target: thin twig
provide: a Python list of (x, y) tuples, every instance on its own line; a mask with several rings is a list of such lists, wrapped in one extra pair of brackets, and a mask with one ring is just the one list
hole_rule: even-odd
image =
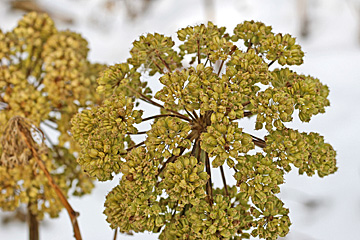
[(264, 148), (266, 147), (266, 142), (262, 139), (257, 137), (250, 134), (250, 136), (254, 139), (252, 139), (255, 145), (259, 147)]
[(217, 75), (219, 76), (219, 75), (221, 71), (225, 60), (222, 60), (222, 61), (219, 68)]
[(144, 141), (141, 142), (133, 146), (126, 149), (127, 152), (131, 151), (131, 150), (140, 146), (144, 144), (146, 142)]
[(195, 121), (197, 120), (193, 117), (195, 116), (191, 116), (193, 115), (187, 110), (185, 106), (184, 105), (184, 109), (186, 112), (194, 122)]
[(269, 67), (278, 59), (276, 59), (272, 61), (268, 64), (268, 68)]
[(118, 229), (117, 227), (114, 232), (114, 235), (113, 240), (116, 240), (117, 239), (117, 235)]
[(185, 119), (182, 115), (168, 114), (159, 114), (161, 115), (156, 115), (145, 118), (142, 119), (142, 122), (157, 118), (164, 117), (177, 117), (184, 120), (189, 121), (191, 120), (189, 119), (185, 117)]
[(61, 159), (62, 157), (59, 151), (58, 150), (57, 146), (55, 146), (55, 145), (50, 138), (46, 133), (45, 131), (44, 131), (40, 128), (39, 128), (47, 141), (48, 141), (51, 147), (55, 152), (58, 158)]
[(132, 135), (138, 135), (145, 134), (149, 131), (140, 131), (142, 132), (132, 133), (127, 132), (129, 133), (127, 133), (125, 134)]
[(248, 52), (251, 48), (253, 44), (251, 43), (253, 42), (250, 42), (246, 52)]
[(157, 64), (155, 60), (152, 60), (152, 61), (157, 67), (162, 74), (164, 74), (164, 73), (161, 67)]
[(48, 127), (52, 129), (57, 131), (58, 129), (55, 127), (51, 125), (45, 121), (41, 122)]
[(197, 52), (198, 60), (198, 64), (201, 64), (200, 53), (200, 43), (198, 39), (197, 41)]
[[(178, 156), (173, 155), (170, 157), (168, 159), (163, 165), (158, 172), (156, 176), (156, 178), (160, 175), (167, 165), (168, 163), (175, 162), (175, 161), (178, 157), (182, 155), (186, 148), (184, 147), (180, 147), (180, 152)], [(193, 131), (185, 138), (188, 139), (191, 141), (193, 141), (195, 133)], [(156, 186), (160, 183), (158, 182), (157, 181)]]
[(227, 185), (225, 176), (222, 164), (220, 167), (220, 171), (221, 173), (222, 179), (224, 186), (226, 196), (230, 197), (229, 196)]
[(185, 119), (189, 121), (191, 121), (192, 120), (188, 118), (182, 114), (179, 113), (175, 111), (170, 109), (166, 109), (165, 107), (158, 103), (157, 103), (149, 98), (143, 94), (137, 91), (131, 87), (130, 86), (126, 86), (128, 89), (136, 94), (138, 94), (142, 97), (140, 99), (149, 103), (165, 110), (173, 113), (179, 116), (182, 116), (184, 120)]
[(206, 171), (209, 176), (209, 178), (206, 185), (206, 191), (209, 199), (209, 203), (212, 207), (213, 203), (213, 199), (212, 182), (211, 171), (209, 157), (207, 152), (203, 152), (205, 153), (205, 163)]
[[(230, 50), (229, 55), (230, 56), (234, 53), (237, 48), (237, 46), (235, 45), (233, 45)], [(226, 60), (222, 60), (222, 61), (217, 74), (219, 76), (220, 73), (222, 69), (223, 65), (225, 61)]]
[(155, 52), (157, 56), (165, 66), (169, 72), (172, 72), (170, 67), (166, 61), (165, 63), (165, 61), (161, 56), (158, 50), (155, 50)]
[[(175, 162), (175, 161), (178, 157), (182, 155), (186, 148), (184, 147), (180, 147), (180, 152), (178, 156), (174, 155), (173, 155), (170, 157), (168, 159), (162, 166), (158, 172), (156, 176), (156, 178), (162, 173), (166, 166), (170, 163)], [(156, 188), (157, 187), (160, 182), (157, 182), (156, 184)]]
[(199, 117), (194, 109), (192, 112), (195, 117), (195, 118), (199, 118)]
[(205, 62), (204, 66), (206, 66), (209, 60), (209, 58), (208, 56)]

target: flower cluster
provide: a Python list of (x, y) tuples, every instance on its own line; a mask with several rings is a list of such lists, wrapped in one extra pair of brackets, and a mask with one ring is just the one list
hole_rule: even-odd
[[(75, 153), (80, 148), (69, 135), (70, 119), (81, 108), (85, 108), (100, 100), (100, 96), (95, 92), (96, 82), (99, 72), (105, 66), (98, 64), (91, 64), (87, 59), (87, 42), (78, 34), (68, 31), (58, 31), (55, 27), (53, 21), (45, 14), (38, 14), (33, 12), (24, 16), (13, 30), (6, 32), (0, 31), (0, 134), (1, 138), (0, 185), (0, 209), (13, 211), (21, 204), (26, 204), (31, 212), (40, 221), (47, 212), (52, 217), (57, 217), (63, 206), (44, 172), (40, 170), (34, 155), (24, 141), (21, 131), (39, 129), (38, 139), (31, 143), (57, 185), (66, 196), (73, 194), (79, 196), (91, 192), (93, 185), (92, 180), (81, 169), (76, 160)], [(46, 125), (60, 132), (59, 144), (53, 144), (46, 134)], [(63, 147), (70, 143), (70, 148)]]
[[(72, 133), (83, 149), (78, 161), (89, 174), (101, 180), (111, 179), (113, 173), (122, 173), (121, 181), (107, 196), (104, 212), (112, 228), (119, 228), (121, 232), (144, 231), (161, 232), (159, 239), (241, 239), (253, 236), (271, 240), (287, 234), (291, 225), (287, 209), (277, 196), (284, 181), (284, 174), (294, 166), (301, 172), (312, 176), (316, 170), (320, 177), (336, 172), (335, 152), (318, 133), (301, 133), (286, 126), (298, 108), (299, 118), (303, 121), (309, 121), (312, 116), (324, 112), (328, 104), (328, 88), (317, 79), (310, 76), (300, 75), (287, 68), (271, 68), (276, 61), (279, 66), (302, 64), (304, 54), (292, 36), (272, 33), (272, 28), (261, 23), (252, 21), (240, 24), (235, 28), (233, 35), (226, 33), (226, 29), (210, 23), (181, 29), (176, 33), (181, 44), (176, 48), (173, 38), (158, 34), (147, 34), (134, 42), (127, 63), (116, 64), (104, 71), (98, 81), (98, 91), (108, 96), (100, 106), (85, 110), (73, 119)], [(261, 129), (265, 126), (267, 133), (264, 139), (249, 134), (239, 121), (245, 117), (254, 118), (254, 129)], [(160, 109), (159, 114), (143, 118), (136, 104), (139, 99)], [(146, 82), (151, 77), (158, 78), (163, 87), (152, 96)], [(223, 188), (214, 188), (212, 171), (220, 171)], [(133, 124), (144, 123), (154, 120), (144, 131), (137, 131)], [(144, 140), (137, 143), (131, 141), (133, 134), (144, 135)], [(231, 171), (237, 185), (231, 186), (226, 182)], [(253, 154), (254, 147), (261, 149)]]
[(324, 142), (324, 138), (317, 133), (300, 133), (299, 131), (291, 129), (286, 129), (282, 130), (277, 130), (272, 132), (268, 135), (266, 140), (267, 146), (264, 150), (268, 155), (276, 159), (276, 164), (280, 167), (289, 172), (292, 167), (288, 164), (292, 164), (299, 169), (300, 174), (306, 173), (308, 176), (312, 176), (317, 170), (317, 174), (321, 177), (334, 173), (337, 169), (336, 164), (336, 153), (330, 144)]
[(126, 134), (136, 133), (137, 129), (132, 125), (141, 121), (142, 111), (133, 110), (133, 104), (132, 99), (121, 95), (118, 96), (114, 95), (110, 98), (106, 99), (102, 105), (84, 111), (72, 119), (73, 129), (73, 136), (78, 142), (82, 148), (78, 161), (89, 175), (97, 178), (102, 181), (108, 180), (112, 178), (112, 173), (119, 173), (120, 169), (121, 155), (126, 153), (125, 146), (126, 141), (129, 148), (132, 143), (131, 139)]
[(184, 156), (180, 156), (174, 163), (169, 163), (164, 174), (164, 180), (162, 183), (161, 188), (164, 188), (169, 196), (170, 200), (177, 201), (179, 207), (183, 207), (187, 204), (195, 205), (199, 204), (201, 199), (205, 198), (206, 194), (204, 188), (209, 177), (205, 171), (204, 173), (204, 165), (198, 164), (196, 158), (192, 156), (190, 157)]
[(168, 158), (172, 155), (179, 156), (181, 149), (181, 147), (189, 149), (191, 146), (191, 141), (188, 139), (186, 139), (191, 129), (189, 125), (177, 118), (173, 117), (167, 117), (160, 119), (153, 124), (151, 129), (147, 133), (148, 136), (145, 143), (147, 147), (147, 149), (155, 154), (155, 156), (159, 157), (164, 156), (162, 157)]
[(120, 227), (120, 232), (128, 232), (132, 230), (136, 232), (151, 231), (163, 226), (165, 222), (165, 215), (163, 214), (164, 210), (160, 203), (156, 201), (156, 197), (160, 192), (154, 187), (156, 180), (157, 168), (159, 164), (159, 159), (151, 158), (144, 147), (132, 149), (127, 156), (126, 161), (122, 167), (123, 176), (118, 186), (117, 186), (107, 195), (105, 203), (105, 208), (104, 212), (107, 216), (107, 221), (110, 222), (112, 227)]

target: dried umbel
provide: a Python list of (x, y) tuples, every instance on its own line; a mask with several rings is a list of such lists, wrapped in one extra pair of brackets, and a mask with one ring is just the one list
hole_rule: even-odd
[[(173, 39), (160, 34), (147, 34), (134, 42), (127, 62), (108, 67), (98, 79), (98, 91), (108, 96), (102, 105), (84, 110), (72, 119), (72, 134), (82, 148), (78, 161), (88, 173), (102, 181), (112, 179), (115, 174), (123, 174), (120, 183), (107, 195), (104, 212), (112, 228), (119, 228), (121, 232), (161, 232), (159, 239), (243, 239), (252, 236), (267, 239), (276, 239), (289, 233), (290, 220), (288, 216), (289, 211), (277, 196), (284, 181), (284, 174), (297, 167), (300, 174), (325, 176), (336, 172), (335, 151), (318, 133), (304, 133), (286, 126), (297, 112), (301, 121), (308, 122), (312, 116), (324, 112), (329, 103), (328, 99), (329, 89), (316, 78), (298, 74), (287, 67), (273, 68), (274, 62), (280, 66), (302, 64), (304, 53), (292, 36), (272, 33), (272, 28), (259, 22), (247, 21), (235, 27), (233, 35), (226, 33), (224, 27), (218, 27), (211, 23), (181, 29), (177, 32), (181, 45), (176, 48)], [(268, 132), (264, 138), (254, 136), (241, 126), (239, 120), (244, 118), (254, 119), (254, 130), (264, 129)], [(158, 115), (143, 117), (147, 112), (136, 108), (141, 100), (160, 109)], [(151, 75), (159, 79), (163, 88), (153, 95), (146, 82)], [(214, 187), (212, 174), (215, 170), (220, 171), (223, 187)], [(137, 123), (153, 121), (146, 131), (139, 131)], [(134, 142), (132, 136), (146, 134), (144, 141)], [(230, 186), (226, 180), (233, 177), (237, 185)]]
[(9, 121), (1, 137), (2, 153), (0, 161), (0, 166), (4, 166), (8, 168), (12, 168), (21, 165), (28, 164), (31, 158), (32, 154), (24, 139), (24, 135), (31, 140), (30, 144), (39, 154), (43, 154), (47, 152), (46, 147), (42, 141), (38, 143), (34, 141), (33, 134), (40, 136), (41, 141), (41, 135), (43, 139), (43, 135), (40, 130), (35, 127), (34, 126), (29, 119), (24, 118), (17, 116), (13, 116)]

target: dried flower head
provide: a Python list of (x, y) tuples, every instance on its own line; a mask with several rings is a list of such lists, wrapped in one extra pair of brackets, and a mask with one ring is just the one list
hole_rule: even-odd
[(0, 166), (5, 166), (11, 168), (21, 165), (27, 164), (31, 158), (32, 155), (30, 150), (25, 141), (25, 138), (30, 140), (31, 146), (35, 149), (41, 154), (46, 153), (46, 147), (42, 140), (39, 145), (34, 139), (33, 135), (37, 133), (43, 140), (44, 136), (40, 129), (36, 128), (31, 122), (31, 120), (18, 116), (13, 116), (9, 121), (7, 125), (1, 138), (2, 149), (2, 153), (0, 161)]

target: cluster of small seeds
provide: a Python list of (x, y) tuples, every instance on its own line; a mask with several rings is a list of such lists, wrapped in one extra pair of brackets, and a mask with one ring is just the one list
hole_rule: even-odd
[[(29, 132), (37, 130), (39, 137), (31, 143), (62, 192), (67, 196), (72, 194), (80, 196), (86, 193), (90, 193), (93, 187), (92, 179), (82, 171), (80, 166), (76, 163), (75, 153), (79, 148), (78, 144), (69, 136), (70, 120), (79, 110), (99, 101), (100, 97), (95, 91), (96, 78), (104, 66), (100, 64), (91, 64), (87, 59), (88, 50), (86, 41), (78, 34), (68, 31), (59, 32), (48, 15), (33, 12), (27, 14), (20, 20), (15, 28), (7, 32), (0, 31), (0, 135), (1, 139), (0, 156), (0, 208), (11, 212), (22, 204), (29, 206), (31, 212), (40, 220), (47, 214), (55, 218), (64, 207), (50, 184), (48, 179), (36, 163), (34, 155), (24, 141), (22, 134), (25, 130)], [(44, 124), (60, 132), (59, 143), (53, 144), (46, 134)], [(22, 125), (21, 131), (12, 125), (15, 119), (30, 123)], [(63, 147), (69, 143), (70, 148)], [(45, 138), (49, 141), (43, 142)]]
[[(121, 232), (144, 231), (161, 232), (159, 239), (243, 239), (252, 236), (270, 240), (285, 236), (289, 231), (290, 222), (288, 210), (277, 196), (284, 181), (284, 175), (294, 165), (301, 173), (327, 175), (336, 172), (335, 150), (317, 133), (301, 133), (287, 128), (286, 123), (292, 120), (295, 110), (299, 109), (299, 116), (302, 121), (309, 121), (311, 116), (324, 112), (324, 108), (329, 105), (328, 88), (315, 78), (297, 74), (287, 68), (271, 69), (271, 65), (277, 61), (279, 65), (302, 65), (304, 53), (289, 34), (282, 35), (273, 33), (271, 28), (259, 22), (250, 21), (239, 24), (231, 37), (226, 30), (211, 23), (181, 29), (176, 33), (181, 43), (177, 52), (173, 38), (158, 34), (146, 34), (133, 43), (127, 63), (117, 64), (104, 71), (98, 81), (97, 91), (108, 96), (102, 105), (85, 110), (74, 118), (72, 133), (83, 149), (78, 161), (90, 174), (101, 180), (111, 179), (113, 173), (123, 173), (121, 181), (107, 196), (104, 212), (112, 228), (119, 228)], [(262, 139), (247, 133), (237, 120), (254, 116), (256, 129), (266, 128), (268, 134)], [(134, 105), (137, 99), (160, 108), (160, 114), (144, 118)], [(146, 87), (148, 77), (156, 75), (163, 87), (152, 98), (150, 89)], [(225, 187), (214, 189), (212, 181), (212, 171), (219, 169)], [(132, 124), (154, 120), (146, 132), (137, 131)], [(224, 167), (229, 167), (236, 182), (235, 186), (227, 185)], [(131, 141), (130, 134), (145, 134), (145, 140), (136, 144)], [(127, 113), (122, 118), (123, 127), (117, 124), (116, 119), (120, 110)], [(255, 154), (249, 152), (258, 146), (262, 151)], [(125, 103), (117, 106), (118, 101)]]

